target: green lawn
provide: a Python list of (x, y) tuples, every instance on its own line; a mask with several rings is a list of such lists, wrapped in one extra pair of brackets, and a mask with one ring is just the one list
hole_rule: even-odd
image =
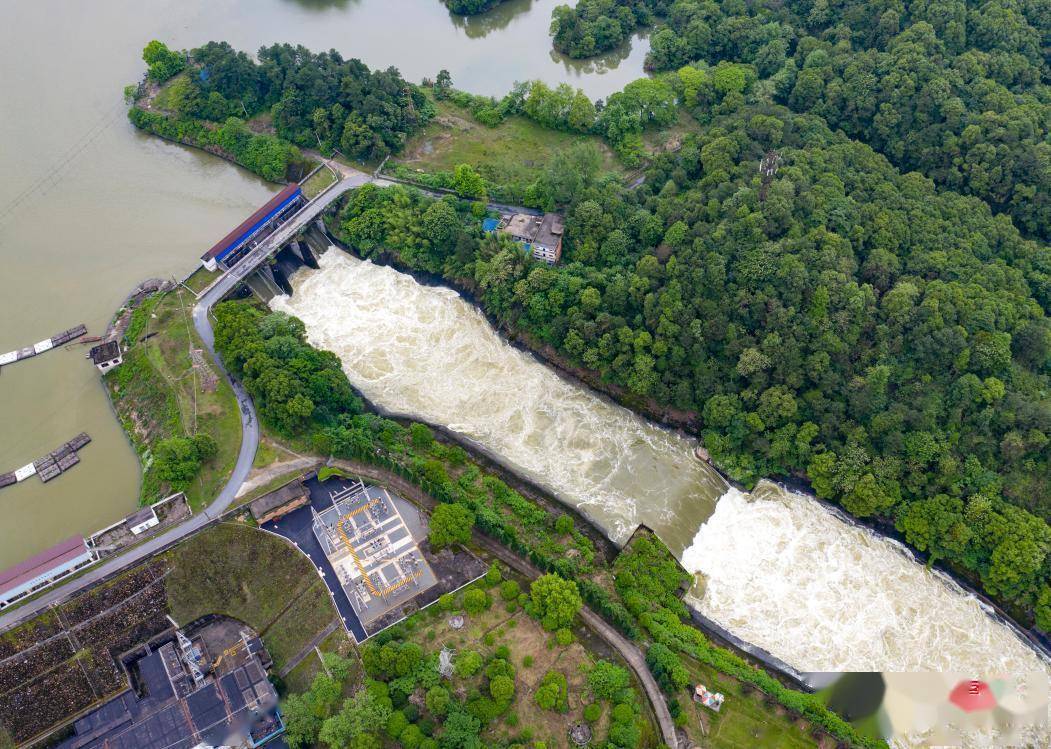
[(279, 670), (294, 657), (335, 618), (335, 610), (331, 603), (327, 588), (322, 580), (316, 579), (313, 585), (301, 594), (292, 604), (263, 634), (263, 641), (275, 664), (275, 668)]
[[(265, 633), (318, 581), (317, 574), (308, 559), (288, 543), (270, 534), (240, 524), (224, 523), (195, 535), (167, 553), (173, 569), (168, 579), (169, 610), (181, 625), (210, 613), (224, 614), (246, 623), (258, 632)], [(321, 628), (337, 615), (327, 595), (313, 599), (317, 617), (325, 621), (312, 632), (305, 626), (299, 631), (281, 635), (280, 647), (293, 654), (307, 644)]]
[[(105, 377), (119, 417), (140, 456), (144, 471), (139, 503), (154, 502), (172, 492), (173, 488), (152, 472), (152, 451), (159, 441), (169, 437), (206, 433), (215, 438), (219, 453), (205, 465), (185, 491), (191, 507), (197, 510), (208, 504), (218, 493), (232, 471), (240, 447), (241, 427), (236, 399), (230, 386), (204, 347), (192, 325), (191, 315), (194, 298), (185, 288), (177, 287), (174, 291), (148, 298), (136, 313), (126, 337), (129, 346), (124, 363)], [(192, 351), (198, 351), (197, 360), (204, 365), (196, 368)]]
[(197, 268), (197, 270), (185, 281), (185, 285), (198, 294), (209, 286), (221, 275), (221, 271), (209, 271), (202, 266)]
[(593, 141), (603, 154), (603, 169), (610, 171), (624, 171), (615, 156), (602, 140), (596, 137), (547, 129), (524, 117), (512, 116), (496, 127), (490, 128), (475, 121), (469, 111), (461, 109), (447, 100), (436, 103), (437, 115), (424, 129), (410, 138), (402, 152), (391, 161), (413, 171), (418, 170), (429, 173), (452, 172), (458, 164), (471, 164), (491, 183), (496, 185), (531, 182), (547, 163), (553, 154), (584, 140)]
[[(687, 729), (692, 737), (702, 745), (714, 749), (751, 749), (756, 748), (799, 749), (818, 746), (818, 741), (779, 709), (765, 706), (762, 694), (753, 689), (747, 694), (738, 681), (684, 655), (682, 659), (691, 675), (691, 684), (702, 683), (711, 690), (723, 693), (726, 699), (718, 714), (683, 697), (680, 701), (690, 718)], [(703, 735), (698, 725), (703, 716), (708, 731), (707, 735)]]
[(320, 194), (325, 189), (336, 182), (336, 177), (329, 168), (322, 166), (312, 177), (302, 184), (302, 189), (304, 194), (309, 200)]

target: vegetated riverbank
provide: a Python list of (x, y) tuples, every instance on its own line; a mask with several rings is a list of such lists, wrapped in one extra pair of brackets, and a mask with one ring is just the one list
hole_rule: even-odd
[[(411, 276), (423, 285), (453, 289), (476, 309), (481, 311), (509, 344), (557, 370), (568, 380), (581, 382), (617, 402), (619, 393), (617, 388), (606, 388), (597, 375), (584, 379), (577, 377), (579, 370), (565, 366), (563, 360), (556, 358), (549, 359), (544, 349), (530, 347), (528, 338), (514, 336), (497, 320), (480, 307), (473, 295), (473, 290), (454, 283), (437, 275), (409, 267), (394, 253), (386, 252), (369, 253), (372, 260), (392, 267)], [(866, 532), (889, 538), (901, 545), (904, 540), (888, 525), (880, 526), (874, 523), (863, 523), (851, 518), (833, 504), (822, 503), (823, 507), (835, 510), (836, 518), (849, 521), (853, 527), (864, 528)], [(1040, 639), (1039, 632), (1028, 630), (1006, 611), (989, 602), (986, 610), (996, 612), (994, 619), (1001, 617), (1006, 621), (1012, 622), (1011, 627), (1026, 640), (1047, 652)], [(621, 402), (625, 406), (641, 412), (666, 426), (679, 429), (688, 434), (691, 426), (689, 419), (666, 419), (664, 414), (651, 410), (647, 413), (638, 408), (637, 403)], [(975, 596), (977, 600), (985, 602), (989, 599), (979, 594), (967, 580), (955, 575), (943, 565), (938, 565), (938, 569), (953, 578), (963, 590)], [(333, 243), (359, 257), (363, 254), (352, 249), (344, 242), (337, 239)], [(334, 216), (330, 214), (327, 218), (329, 225), (330, 234), (336, 233), (337, 227), (333, 226)], [(793, 482), (794, 488), (806, 488), (797, 480)], [(916, 557), (904, 551), (911, 564)], [(808, 493), (807, 502), (814, 498), (812, 493)], [(929, 560), (920, 556), (920, 564)]]
[(240, 422), (236, 399), (228, 382), (218, 372), (189, 321), (193, 298), (187, 290), (180, 286), (145, 297), (131, 313), (121, 341), (125, 349), (123, 363), (105, 375), (103, 381), (117, 417), (140, 460), (142, 472), (139, 504), (153, 503), (173, 491), (184, 491), (193, 510), (200, 510), (217, 494), (232, 470), (241, 442)]
[[(577, 530), (564, 512), (549, 513), (473, 462), (464, 448), (435, 439), (432, 430), (417, 422), (408, 427), (369, 412), (354, 394), (337, 358), (306, 343), (303, 323), (286, 315), (267, 314), (251, 303), (227, 302), (216, 307), (216, 346), (232, 375), (243, 378), (245, 388), (255, 399), (259, 415), (282, 433), (310, 441), (316, 452), (382, 467), (410, 481), (439, 502), (457, 504), (469, 512), (478, 529), (543, 570), (575, 582), (583, 598), (629, 638), (651, 643), (646, 659), (666, 690), (677, 696), (687, 688), (688, 677), (673, 652), (677, 649), (762, 688), (788, 707), (845, 739), (870, 746), (881, 743), (864, 738), (812, 696), (786, 689), (778, 680), (734, 654), (711, 645), (701, 632), (684, 622), (689, 616), (680, 599), (685, 583), (692, 579), (657, 540), (645, 547), (652, 558), (637, 563), (620, 575), (620, 569), (636, 552), (620, 553), (612, 567), (586, 535)], [(305, 393), (319, 398), (315, 409), (305, 408)], [(279, 379), (287, 386), (277, 390), (266, 385)], [(275, 347), (268, 343), (276, 337), (282, 345)]]

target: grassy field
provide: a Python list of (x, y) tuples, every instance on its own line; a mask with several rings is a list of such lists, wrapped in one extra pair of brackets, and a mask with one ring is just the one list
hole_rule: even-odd
[(168, 553), (173, 568), (169, 580), (169, 608), (180, 625), (210, 613), (220, 613), (244, 622), (261, 632), (266, 631), (294, 601), (316, 581), (316, 574), (307, 560), (288, 544), (271, 535), (233, 523), (223, 523), (195, 535)]
[(459, 164), (470, 164), (492, 184), (528, 183), (532, 181), (556, 152), (586, 140), (593, 141), (603, 154), (603, 168), (608, 171), (624, 171), (614, 155), (600, 138), (547, 129), (523, 117), (512, 116), (493, 129), (475, 121), (469, 111), (460, 108), (448, 101), (440, 101), (436, 103), (437, 115), (424, 129), (410, 138), (402, 152), (391, 161), (409, 169), (432, 173), (453, 171)]
[[(345, 696), (350, 696), (354, 691), (361, 673), (360, 663), (357, 659), (355, 648), (344, 628), (340, 627), (319, 644), (319, 650), (323, 653), (333, 653), (352, 660), (354, 667), (352, 674), (344, 686)], [(288, 693), (300, 693), (308, 690), (316, 675), (323, 671), (321, 659), (314, 653), (305, 659), (287, 674), (284, 680)]]
[(139, 454), (144, 469), (139, 503), (151, 503), (166, 496), (173, 489), (152, 471), (152, 452), (158, 442), (168, 437), (192, 435), (203, 432), (211, 435), (218, 446), (218, 454), (206, 463), (185, 491), (192, 509), (200, 509), (214, 498), (232, 471), (240, 446), (240, 420), (235, 396), (228, 382), (223, 378), (192, 327), (191, 316), (194, 297), (181, 286), (173, 291), (148, 298), (135, 313), (126, 338), (129, 347), (123, 365), (112, 371), (105, 379), (119, 418)]
[(724, 693), (726, 700), (718, 714), (696, 703), (684, 703), (683, 707), (689, 718), (687, 729), (696, 740), (704, 740), (703, 745), (715, 749), (750, 749), (754, 747), (776, 747), (780, 749), (801, 749), (820, 746), (818, 741), (781, 709), (775, 705), (768, 706), (763, 700), (763, 695), (753, 689), (745, 689), (741, 682), (706, 665), (683, 656), (683, 661), (691, 675), (691, 682), (704, 684), (710, 690)]
[(221, 271), (209, 271), (202, 266), (197, 268), (197, 270), (186, 280), (185, 285), (198, 294), (209, 286), (221, 275)]
[(321, 167), (312, 177), (302, 184), (302, 189), (304, 194), (309, 200), (320, 194), (325, 189), (336, 182), (336, 177), (330, 169), (326, 167)]
[[(462, 591), (457, 594), (458, 608), (449, 613), (434, 605), (405, 621), (406, 639), (416, 642), (426, 653), (439, 651), (445, 645), (459, 652), (475, 650), (487, 661), (503, 646), (510, 651), (509, 661), (515, 668), (515, 693), (510, 709), (486, 729), (481, 738), (486, 745), (503, 745), (526, 736), (531, 736), (530, 742), (543, 742), (549, 747), (570, 747), (566, 733), (570, 727), (583, 721), (583, 708), (592, 701), (586, 682), (586, 670), (600, 657), (616, 662), (617, 658), (609, 653), (603, 643), (598, 653), (592, 650), (594, 643), (589, 633), (579, 626), (575, 632), (577, 639), (569, 645), (561, 646), (556, 643), (553, 634), (542, 629), (537, 621), (515, 606), (509, 606), (500, 599), (498, 587), (487, 591), (494, 601), (489, 609), (479, 614), (465, 615), (466, 625), (458, 631), (449, 627), (448, 620), (452, 613), (461, 613)], [(566, 676), (568, 687), (568, 712), (544, 710), (535, 703), (534, 694), (548, 671), (558, 671)], [(455, 678), (457, 691), (467, 693), (476, 688), (484, 688), (485, 677), (480, 673), (468, 679)], [(641, 747), (656, 747), (660, 741), (655, 728), (643, 720)], [(610, 705), (603, 705), (603, 716), (593, 727), (596, 739), (604, 738), (609, 724)], [(638, 704), (645, 705), (646, 697), (636, 688)], [(524, 579), (518, 581), (527, 589)]]
[(291, 661), (308, 643), (331, 623), (336, 615), (327, 588), (322, 580), (316, 579), (313, 585), (301, 594), (276, 621), (272, 623), (263, 636), (263, 640), (278, 669)]

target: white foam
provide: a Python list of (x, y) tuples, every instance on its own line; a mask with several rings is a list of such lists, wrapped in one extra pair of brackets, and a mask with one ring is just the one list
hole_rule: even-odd
[[(576, 506), (603, 527), (612, 538), (623, 542), (640, 522), (678, 536), (678, 551), (688, 543), (699, 519), (707, 516), (726, 486), (718, 474), (691, 457), (696, 443), (648, 423), (629, 411), (568, 382), (497, 335), (483, 315), (449, 289), (421, 286), (411, 277), (391, 269), (358, 260), (335, 249), (320, 257), (321, 271), (304, 271), (294, 276), (295, 296), (275, 298), (271, 306), (303, 319), (311, 343), (338, 353), (348, 377), (369, 399), (394, 412), (412, 414), (429, 422), (445, 425), (473, 439)], [(683, 516), (693, 519), (685, 526), (676, 522)]]
[(501, 340), (481, 314), (448, 289), (422, 286), (403, 273), (357, 260), (336, 249), (321, 256), (319, 271), (303, 271), (294, 277), (295, 296), (276, 298), (271, 305), (304, 320), (311, 343), (338, 353), (348, 377), (369, 398), (387, 409), (448, 426), (481, 444), (587, 514), (615, 540), (624, 540), (639, 521), (651, 526), (688, 567), (707, 577), (707, 590), (695, 601), (703, 612), (741, 638), (768, 650), (800, 670), (838, 670), (1019, 669), (1042, 668), (1037, 657), (1006, 627), (989, 618), (974, 599), (914, 562), (891, 542), (847, 525), (817, 503), (766, 484), (751, 502), (690, 455), (696, 444), (655, 426), (571, 383)]
[(1035, 653), (1008, 628), (989, 617), (980, 604), (947, 577), (930, 572), (892, 542), (865, 529), (848, 525), (811, 498), (763, 482), (751, 497), (733, 488), (721, 498), (714, 513), (702, 526), (681, 559), (687, 569), (704, 577), (703, 593), (694, 590), (692, 600), (700, 610), (742, 638), (767, 649), (802, 671), (887, 671), (952, 670), (985, 673), (1047, 669)]

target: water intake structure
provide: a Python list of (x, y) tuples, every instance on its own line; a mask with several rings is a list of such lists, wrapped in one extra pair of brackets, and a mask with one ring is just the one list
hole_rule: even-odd
[(976, 600), (946, 578), (923, 568), (893, 542), (847, 523), (814, 500), (763, 481), (749, 496), (729, 487), (717, 472), (693, 457), (696, 442), (654, 425), (563, 377), (502, 339), (477, 309), (447, 288), (426, 286), (391, 268), (363, 262), (334, 247), (321, 257), (319, 270), (302, 270), (293, 278), (294, 296), (274, 298), (272, 307), (303, 319), (310, 343), (337, 353), (351, 382), (379, 407), (453, 430), (589, 517), (613, 540), (622, 544), (640, 522), (650, 526), (699, 579), (689, 599), (700, 612), (739, 637), (770, 652), (800, 671), (923, 670), (946, 669), (981, 672), (1047, 669), (1037, 654), (1009, 628), (990, 617)]

